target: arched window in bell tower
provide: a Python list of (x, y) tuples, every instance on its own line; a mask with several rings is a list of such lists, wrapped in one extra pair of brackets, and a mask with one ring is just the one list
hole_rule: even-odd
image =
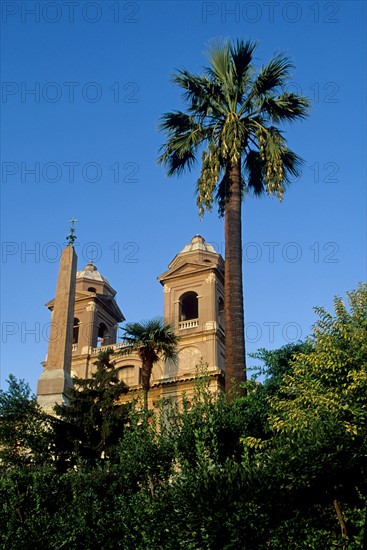
[(223, 330), (225, 327), (225, 321), (224, 304), (224, 300), (220, 297), (218, 301), (218, 319), (219, 325)]
[(73, 344), (77, 344), (78, 343), (79, 335), (79, 324), (80, 322), (78, 318), (74, 318), (73, 325), (73, 337), (72, 342)]
[(105, 323), (101, 322), (98, 326), (97, 339), (97, 347), (103, 346), (108, 344), (109, 335), (108, 334), (108, 329)]
[(198, 296), (196, 292), (190, 291), (182, 295), (180, 299), (179, 318), (179, 322), (187, 321), (195, 319), (198, 319), (199, 315), (198, 308)]

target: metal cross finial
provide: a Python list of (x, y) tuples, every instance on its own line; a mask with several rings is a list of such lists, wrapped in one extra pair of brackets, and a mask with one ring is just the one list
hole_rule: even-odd
[(71, 223), (70, 232), (67, 236), (66, 238), (68, 242), (68, 246), (73, 246), (74, 242), (76, 239), (77, 238), (75, 234), (75, 225), (73, 224), (79, 220), (72, 218), (74, 219), (69, 220), (68, 224), (69, 223)]

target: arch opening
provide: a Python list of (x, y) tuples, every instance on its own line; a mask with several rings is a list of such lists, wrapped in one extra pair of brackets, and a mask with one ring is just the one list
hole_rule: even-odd
[(225, 319), (224, 304), (224, 300), (220, 297), (218, 301), (218, 319), (219, 325), (223, 330), (225, 327)]
[(72, 344), (77, 344), (79, 339), (79, 327), (80, 321), (78, 318), (74, 318), (73, 323), (73, 333)]
[(180, 299), (179, 317), (179, 321), (182, 322), (191, 320), (198, 319), (199, 315), (198, 306), (198, 296), (196, 292), (190, 291), (182, 295)]
[(105, 323), (101, 322), (98, 326), (97, 339), (97, 347), (100, 347), (105, 345), (109, 342), (105, 341), (109, 339), (108, 329)]

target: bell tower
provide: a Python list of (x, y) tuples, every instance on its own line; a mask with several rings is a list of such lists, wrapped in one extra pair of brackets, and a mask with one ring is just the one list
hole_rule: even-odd
[(224, 260), (215, 250), (213, 246), (206, 242), (200, 235), (196, 235), (170, 263), (167, 271), (157, 278), (164, 287), (164, 319), (174, 327), (176, 334), (180, 337), (179, 352), (179, 361), (177, 367), (167, 364), (169, 371), (165, 376), (195, 376), (196, 365), (202, 360), (208, 364), (209, 374), (216, 375), (220, 387), (223, 383), (225, 366), (224, 359), (224, 340), (225, 336), (224, 315)]
[(52, 320), (50, 338), (47, 358), (43, 364), (44, 370), (39, 380), (37, 389), (38, 401), (43, 408), (52, 414), (54, 405), (65, 401), (65, 390), (72, 385), (72, 377), (89, 378), (100, 348), (110, 346), (116, 348), (118, 323), (126, 320), (115, 300), (116, 292), (105, 277), (103, 277), (91, 261), (82, 271), (76, 272), (77, 259), (73, 246), (69, 244), (63, 252), (61, 257), (56, 297), (46, 304), (51, 312)]
[[(91, 260), (84, 268), (76, 273), (76, 286), (73, 323), (72, 352), (72, 374), (80, 378), (89, 378), (100, 348), (109, 346), (116, 347), (118, 324), (126, 319), (115, 301), (116, 292), (105, 277), (101, 274)], [(47, 305), (52, 312), (54, 303), (53, 299)]]
[(74, 336), (73, 340), (74, 350), (79, 354), (86, 353), (89, 347), (95, 348), (101, 346), (105, 346), (116, 343), (118, 323), (125, 319), (115, 300), (116, 291), (111, 286), (107, 279), (103, 277), (91, 261), (83, 270), (78, 272), (76, 276), (76, 295), (74, 319)]

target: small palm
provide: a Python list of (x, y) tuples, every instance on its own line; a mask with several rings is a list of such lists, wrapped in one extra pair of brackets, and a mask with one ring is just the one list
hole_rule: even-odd
[(175, 334), (171, 326), (165, 323), (160, 319), (153, 319), (139, 323), (127, 323), (123, 330), (123, 338), (126, 345), (122, 349), (121, 353), (128, 354), (135, 352), (138, 354), (142, 362), (141, 378), (144, 395), (144, 404), (147, 409), (147, 398), (150, 387), (150, 382), (152, 370), (155, 363), (161, 358), (165, 361), (170, 360), (177, 361), (178, 357), (177, 350), (177, 346), (179, 339)]

